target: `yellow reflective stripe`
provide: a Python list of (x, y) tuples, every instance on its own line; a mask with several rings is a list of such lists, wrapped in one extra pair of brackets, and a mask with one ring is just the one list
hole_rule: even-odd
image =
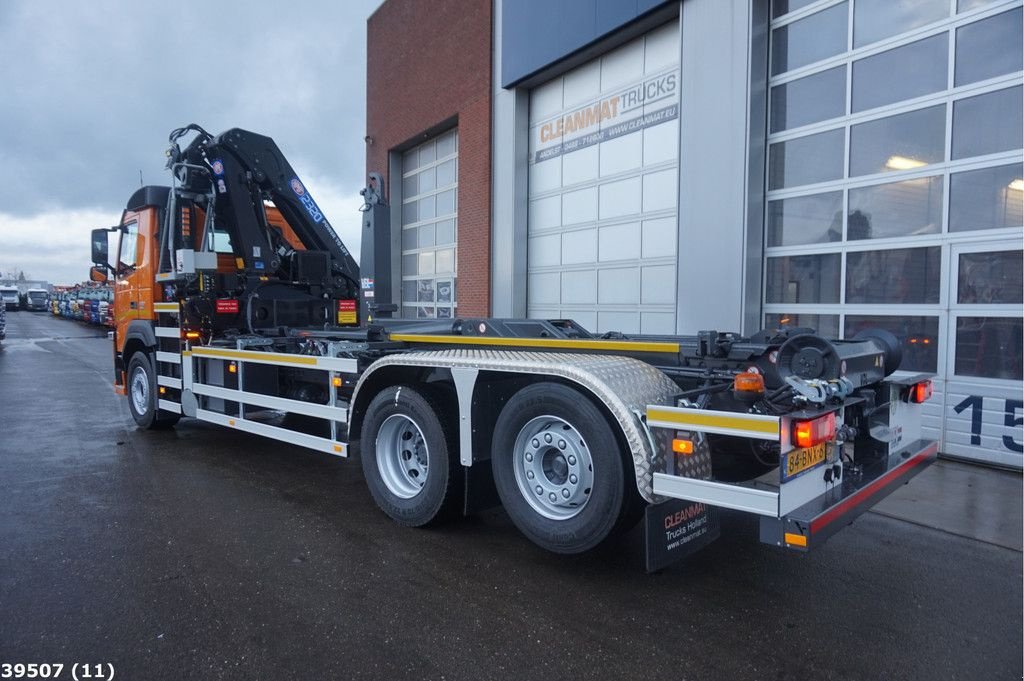
[(154, 303), (154, 310), (158, 312), (177, 312), (179, 308), (177, 303)]
[(569, 350), (604, 350), (630, 352), (679, 353), (679, 344), (664, 342), (558, 339), (526, 338), (508, 338), (394, 333), (389, 336), (392, 341), (402, 341), (412, 343), (431, 343), (438, 344), (496, 346), (522, 348), (545, 348)]
[(317, 357), (311, 356), (292, 355), (254, 351), (237, 351), (215, 348), (193, 348), (192, 353), (197, 356), (203, 356), (243, 360), (255, 360), (257, 359), (285, 363), (315, 366), (317, 362)]
[(648, 420), (667, 422), (699, 430), (701, 426), (743, 431), (750, 431), (774, 435), (778, 435), (779, 423), (777, 419), (767, 420), (755, 417), (748, 417), (744, 415), (726, 416), (694, 412), (680, 412), (649, 407), (647, 411)]

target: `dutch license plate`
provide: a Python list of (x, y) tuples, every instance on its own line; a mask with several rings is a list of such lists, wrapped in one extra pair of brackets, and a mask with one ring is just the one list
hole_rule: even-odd
[(786, 456), (784, 465), (782, 469), (782, 480), (787, 481), (825, 462), (827, 453), (827, 442), (823, 442), (808, 448), (791, 450)]

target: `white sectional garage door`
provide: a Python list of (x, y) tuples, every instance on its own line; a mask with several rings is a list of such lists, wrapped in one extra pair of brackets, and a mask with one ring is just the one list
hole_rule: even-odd
[(674, 333), (676, 328), (676, 278), (679, 123), (679, 24), (674, 21), (532, 90), (530, 101), (528, 256), (528, 315), (537, 318), (573, 318), (591, 331)]

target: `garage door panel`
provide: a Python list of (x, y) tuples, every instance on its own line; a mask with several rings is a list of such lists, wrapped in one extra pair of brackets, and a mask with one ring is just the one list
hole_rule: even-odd
[(616, 225), (604, 226), (599, 231), (599, 260), (603, 262), (639, 259), (641, 254), (641, 222), (632, 222)]
[(591, 187), (562, 194), (562, 226), (596, 221), (598, 216), (597, 209), (597, 197), (598, 191), (596, 187)]
[(619, 137), (600, 144), (600, 174), (601, 178), (639, 169), (643, 166), (643, 131)]
[(584, 65), (566, 74), (563, 80), (563, 98), (562, 107), (566, 108), (584, 104), (600, 95), (601, 83), (601, 71), (599, 62), (595, 61)]
[[(614, 329), (628, 333), (673, 333), (676, 319), (676, 289), (679, 119), (678, 93), (679, 21), (674, 21), (537, 88), (531, 95), (529, 158), (528, 266), (530, 277), (527, 305), (529, 314), (549, 313), (556, 299), (561, 313), (597, 331)], [(540, 288), (552, 284), (549, 275), (560, 271), (558, 294)]]
[(599, 200), (599, 219), (611, 219), (628, 215), (638, 215), (641, 211), (641, 178), (634, 177), (600, 185)]
[(575, 184), (592, 181), (598, 178), (599, 147), (595, 145), (581, 150), (565, 154), (562, 158), (562, 184), (567, 187)]
[(599, 272), (598, 281), (598, 303), (602, 305), (639, 305), (640, 299), (639, 273), (636, 267), (603, 269)]
[(562, 273), (561, 283), (563, 304), (595, 304), (597, 300), (597, 273), (593, 270), (585, 270), (583, 271), (567, 271)]
[(594, 263), (597, 259), (597, 229), (588, 229), (562, 233), (562, 264), (585, 264)]

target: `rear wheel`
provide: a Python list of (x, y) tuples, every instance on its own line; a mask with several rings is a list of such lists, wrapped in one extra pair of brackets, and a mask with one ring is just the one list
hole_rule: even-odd
[(396, 522), (408, 526), (421, 526), (442, 520), (456, 513), (459, 507), (459, 461), (451, 446), (455, 441), (448, 423), (442, 419), (443, 407), (432, 391), (404, 386), (386, 388), (374, 398), (368, 407), (362, 429), (360, 448), (363, 471), (372, 496), (379, 507)]
[(137, 352), (131, 358), (128, 368), (128, 384), (127, 389), (129, 408), (134, 419), (140, 427), (148, 429), (170, 428), (178, 422), (181, 415), (159, 409), (157, 405), (158, 394), (154, 361), (149, 353)]
[(558, 383), (538, 383), (522, 389), (504, 407), (495, 426), (492, 447), (492, 466), (496, 486), (506, 511), (514, 523), (531, 541), (550, 551), (567, 554), (581, 553), (593, 548), (626, 525), (626, 515), (633, 516), (631, 499), (628, 495), (626, 469), (619, 443), (605, 415), (588, 399), (576, 390)]

